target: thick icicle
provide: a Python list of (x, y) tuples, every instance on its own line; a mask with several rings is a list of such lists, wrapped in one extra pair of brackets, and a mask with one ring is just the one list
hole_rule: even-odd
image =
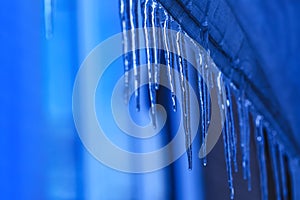
[(189, 97), (188, 76), (187, 62), (183, 59), (185, 54), (185, 50), (184, 41), (181, 34), (182, 34), (180, 27), (179, 26), (179, 30), (177, 34), (176, 41), (177, 52), (179, 59), (179, 63), (180, 85), (182, 100), (182, 105), (183, 119), (186, 141), (186, 145), (188, 160), (188, 168), (191, 169), (192, 167), (192, 149), (191, 142), (190, 121), (190, 106)]
[(136, 110), (139, 111), (140, 109), (140, 91), (139, 87), (140, 83), (140, 67), (139, 69), (140, 62), (139, 60), (140, 56), (138, 46), (139, 48), (139, 37), (136, 31), (136, 30), (138, 27), (138, 2), (139, 4), (138, 0), (129, 0), (130, 13), (129, 18), (130, 16), (131, 32), (131, 42), (132, 48), (134, 51), (132, 52), (134, 80), (134, 93), (136, 106)]
[(261, 199), (263, 200), (267, 200), (268, 198), (267, 171), (266, 165), (265, 148), (265, 140), (263, 132), (263, 127), (262, 116), (258, 115), (257, 114), (255, 122), (256, 128), (255, 135), (256, 139), (257, 153), (259, 163), (260, 173), (261, 193)]
[(152, 32), (149, 33), (147, 28), (149, 27), (153, 27), (152, 20), (147, 17), (152, 15), (152, 1), (150, 0), (146, 0), (141, 3), (141, 8), (143, 19), (143, 25), (145, 37), (146, 49), (146, 58), (148, 73), (148, 78), (149, 92), (151, 108), (151, 119), (153, 127), (156, 128), (156, 93), (154, 75), (153, 64), (156, 62), (153, 62), (154, 54), (155, 56), (153, 49), (150, 49), (150, 44), (153, 44), (152, 33)]
[(271, 161), (273, 172), (274, 182), (275, 180), (276, 198), (277, 200), (281, 200), (281, 193), (280, 182), (279, 175), (278, 162), (277, 151), (278, 147), (276, 143), (273, 135), (273, 131), (272, 130), (268, 130), (267, 134), (268, 138), (269, 149)]
[(163, 27), (164, 39), (164, 45), (166, 50), (165, 52), (166, 62), (168, 70), (168, 75), (171, 93), (172, 105), (173, 111), (176, 111), (176, 92), (175, 88), (176, 88), (175, 84), (174, 75), (174, 69), (172, 66), (173, 63), (171, 59), (172, 59), (171, 55), (170, 50), (172, 43), (171, 39), (170, 41), (170, 36), (168, 28), (171, 26), (169, 24), (171, 19), (170, 18), (167, 12), (164, 10), (165, 19), (164, 22)]
[(51, 39), (51, 38), (53, 35), (53, 7), (52, 3), (53, 4), (52, 0), (44, 0), (44, 15), (45, 31), (46, 39)]

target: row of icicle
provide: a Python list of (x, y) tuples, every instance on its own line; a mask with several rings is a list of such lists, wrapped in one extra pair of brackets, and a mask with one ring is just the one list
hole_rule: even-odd
[[(255, 128), (254, 135), (260, 172), (261, 194), (263, 200), (268, 199), (268, 171), (272, 171), (275, 183), (276, 199), (288, 199), (287, 182), (288, 165), (286, 160), (287, 156), (283, 153), (282, 146), (275, 141), (274, 137), (276, 133), (264, 119), (261, 115), (257, 114), (250, 101), (246, 99), (245, 93), (236, 88), (230, 81), (221, 74), (213, 74), (213, 72), (204, 72), (205, 80), (210, 80), (205, 84), (200, 74), (198, 74), (198, 87), (201, 117), (200, 130), (202, 140), (205, 147), (205, 139), (211, 116), (210, 110), (211, 104), (208, 92), (208, 87), (217, 87), (221, 90), (218, 79), (223, 79), (225, 83), (225, 91), (218, 92), (219, 96), (219, 106), (221, 110), (221, 114), (225, 122), (223, 129), (224, 148), (228, 179), (230, 194), (230, 198), (234, 199), (233, 172), (238, 172), (237, 153), (237, 130), (239, 130), (242, 159), (243, 178), (248, 181), (248, 190), (251, 191), (250, 148), (250, 137), (252, 124)], [(140, 22), (145, 31), (145, 40), (146, 45), (145, 56), (148, 73), (148, 81), (151, 115), (151, 120), (154, 127), (156, 126), (156, 94), (159, 89), (160, 71), (160, 64), (164, 58), (167, 68), (167, 75), (170, 87), (170, 97), (173, 110), (176, 113), (177, 107), (174, 74), (174, 70), (179, 71), (179, 77), (180, 91), (182, 102), (182, 111), (184, 127), (186, 139), (186, 146), (188, 161), (188, 168), (192, 169), (192, 150), (190, 126), (190, 100), (187, 81), (189, 81), (188, 72), (189, 67), (187, 61), (181, 58), (186, 54), (184, 43), (179, 34), (175, 41), (167, 37), (165, 30), (168, 29), (176, 30), (178, 33), (184, 33), (180, 26), (156, 0), (120, 0), (120, 13), (123, 36), (123, 46), (125, 53), (130, 49), (135, 49), (139, 44), (139, 37), (134, 30), (140, 27)], [(124, 55), (125, 101), (128, 102), (129, 96), (129, 87), (132, 85), (134, 89), (134, 96), (137, 112), (140, 108), (140, 93), (139, 89), (140, 77), (140, 50), (136, 50)], [(195, 66), (203, 72), (208, 68), (211, 63), (204, 57), (210, 54), (208, 48), (208, 21), (204, 20), (202, 24), (202, 31), (201, 38), (208, 53), (204, 54), (199, 50), (194, 52), (199, 66)], [(154, 45), (159, 42), (163, 42), (166, 50), (163, 55), (157, 48), (147, 48), (148, 44), (153, 43)], [(148, 33), (146, 27), (158, 27), (164, 30), (162, 35), (158, 35), (155, 31)], [(177, 50), (177, 56), (169, 52), (170, 47), (175, 47)], [(267, 169), (267, 155), (271, 163), (272, 169)], [(133, 69), (134, 74), (132, 80), (129, 76), (129, 70)], [(207, 161), (204, 156), (202, 165), (206, 166)], [(238, 119), (235, 119), (234, 113), (238, 113)], [(226, 94), (226, 100), (224, 97), (223, 92)], [(127, 32), (131, 30), (131, 35)], [(269, 151), (269, 155), (265, 154)]]
[[(261, 194), (263, 200), (268, 199), (268, 171), (272, 170), (275, 185), (276, 197), (279, 200), (288, 198), (287, 175), (289, 171), (287, 157), (283, 151), (283, 147), (275, 139), (276, 132), (270, 126), (255, 110), (243, 92), (238, 90), (234, 85), (221, 74), (205, 73), (203, 68), (209, 65), (201, 51), (196, 51), (195, 54), (200, 69), (206, 77), (208, 87), (213, 87), (215, 85), (220, 88), (217, 82), (219, 78), (225, 79), (225, 90), (227, 99), (223, 99), (222, 95), (219, 95), (219, 103), (220, 109), (227, 108), (223, 132), (224, 148), (230, 194), (232, 200), (234, 197), (233, 176), (232, 171), (238, 172), (237, 155), (237, 129), (239, 129), (242, 158), (243, 179), (248, 180), (248, 190), (251, 190), (250, 149), (250, 128), (253, 123), (255, 128), (254, 135), (260, 172)], [(175, 41), (168, 39), (167, 34), (157, 35), (154, 31), (151, 35), (145, 30), (146, 38), (146, 44), (158, 40), (164, 41), (166, 51), (164, 53), (166, 62), (170, 87), (170, 95), (173, 111), (176, 112), (177, 108), (174, 74), (174, 70), (178, 70), (180, 75), (180, 83), (184, 121), (184, 127), (186, 134), (186, 145), (189, 169), (192, 169), (192, 151), (190, 131), (190, 110), (189, 93), (187, 85), (188, 77), (188, 63), (180, 56), (186, 53), (183, 42), (179, 34)], [(184, 33), (180, 26), (167, 12), (159, 3), (154, 0), (120, 0), (120, 14), (123, 33), (124, 51), (128, 51), (129, 46), (138, 46), (139, 39), (134, 30), (130, 36), (126, 35), (126, 30), (133, 30), (139, 28), (139, 16), (141, 16), (142, 27), (159, 27), (165, 30), (172, 29)], [(148, 67), (149, 90), (151, 106), (151, 115), (153, 126), (156, 127), (156, 93), (159, 88), (161, 53), (156, 49), (146, 48), (146, 55)], [(133, 68), (134, 73), (133, 84), (137, 112), (140, 108), (140, 93), (139, 89), (140, 75), (139, 64), (140, 66), (140, 51), (135, 51), (124, 55), (125, 91), (125, 101), (129, 100), (129, 88), (131, 83), (129, 77), (129, 70)], [(200, 129), (202, 141), (205, 141), (206, 134), (210, 121), (210, 103), (208, 90), (200, 74), (198, 74), (198, 83), (201, 117)], [(44, 0), (44, 8), (45, 28), (46, 38), (49, 39), (53, 36), (53, 5), (52, 0)], [(202, 39), (209, 56), (209, 50), (207, 49), (208, 35), (208, 23), (205, 19), (202, 25)], [(167, 51), (172, 45), (177, 48), (178, 57)], [(234, 120), (234, 108), (233, 99), (237, 107), (238, 119)], [(272, 169), (267, 169), (266, 160), (268, 155), (271, 163)], [(202, 165), (206, 166), (207, 161), (204, 156)], [(249, 115), (251, 115), (255, 122), (251, 122)], [(238, 126), (234, 123), (238, 121)], [(269, 155), (266, 154), (268, 148)]]

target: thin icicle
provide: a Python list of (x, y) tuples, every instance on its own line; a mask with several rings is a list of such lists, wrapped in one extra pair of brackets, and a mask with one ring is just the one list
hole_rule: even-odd
[[(205, 90), (205, 94), (207, 106), (206, 107), (207, 112), (206, 115), (207, 115), (206, 118), (206, 123), (207, 127), (209, 126), (210, 122), (210, 105), (211, 101), (210, 103), (209, 89), (211, 88), (210, 83), (211, 85), (210, 80), (210, 71), (209, 66), (210, 68), (209, 64), (210, 65), (209, 61), (210, 57), (210, 52), (208, 49), (206, 54), (205, 58), (206, 57), (204, 65), (205, 66), (204, 70), (206, 85), (207, 86)], [(207, 130), (206, 131), (207, 133)]]
[(190, 123), (189, 119), (190, 115), (190, 109), (189, 111), (190, 105), (189, 99), (188, 82), (187, 64), (186, 61), (182, 58), (184, 58), (185, 52), (184, 40), (181, 35), (182, 33), (180, 28), (177, 34), (176, 41), (177, 52), (179, 59), (179, 63), (180, 85), (182, 99), (183, 119), (185, 133), (186, 145), (188, 160), (188, 168), (191, 169), (192, 167), (192, 151), (191, 140)]
[(148, 74), (148, 78), (149, 92), (151, 108), (151, 119), (153, 127), (156, 128), (156, 93), (154, 77), (154, 71), (152, 66), (153, 64), (154, 53), (152, 49), (150, 49), (150, 44), (153, 44), (152, 35), (152, 33), (149, 33), (147, 28), (152, 26), (152, 20), (151, 20), (147, 17), (150, 16), (152, 12), (152, 8), (151, 3), (153, 1), (147, 0), (146, 0), (141, 4), (142, 6), (143, 25), (145, 37), (146, 49), (146, 58)]
[(157, 16), (158, 4), (154, 1), (150, 1), (151, 12), (149, 16), (148, 14), (148, 17), (151, 17), (151, 21), (150, 26), (151, 27), (153, 28), (151, 33), (150, 36), (152, 41), (154, 54), (154, 79), (155, 89), (158, 90), (159, 88), (159, 75), (160, 71), (159, 60), (159, 51), (157, 47), (158, 47), (158, 36), (155, 27), (156, 26), (158, 22), (157, 20)]
[[(198, 88), (200, 104), (201, 120), (201, 127), (200, 125), (201, 131), (201, 138), (203, 146), (203, 152), (204, 158), (203, 156), (202, 162), (203, 166), (205, 166), (207, 165), (206, 148), (206, 136), (205, 138), (206, 132), (206, 120), (205, 116), (206, 114), (205, 109), (204, 98), (204, 90), (203, 88), (205, 87), (204, 83), (203, 78), (201, 75), (201, 74), (203, 75), (203, 69), (202, 71), (203, 62), (203, 58), (201, 50), (195, 45), (196, 49), (196, 56), (195, 54), (197, 61), (197, 70), (200, 72), (197, 77), (198, 79)], [(193, 40), (192, 41), (193, 43)]]
[(206, 166), (207, 164), (206, 149), (206, 120), (205, 116), (206, 114), (206, 110), (205, 112), (206, 107), (204, 103), (205, 99), (204, 101), (204, 87), (205, 87), (203, 78), (204, 72), (203, 52), (202, 51), (198, 46), (193, 39), (190, 39), (191, 42), (194, 46), (194, 50), (196, 61), (196, 67), (198, 72), (199, 70), (199, 73), (197, 73), (197, 79), (198, 85), (197, 83), (198, 88), (200, 104), (201, 126), (200, 124), (201, 139), (203, 147), (203, 150), (202, 155), (204, 155), (203, 159), (202, 157), (202, 162), (203, 166)]
[[(245, 144), (245, 150), (246, 164), (247, 162), (246, 169), (246, 174), (248, 182), (248, 191), (250, 191), (252, 190), (251, 181), (251, 177), (250, 160), (250, 133), (249, 116), (249, 111), (250, 103), (248, 100), (244, 100), (244, 121), (244, 131), (246, 143)], [(244, 94), (243, 97), (244, 98), (245, 98)]]
[(128, 30), (132, 29), (131, 28), (131, 25), (129, 21), (130, 16), (129, 15), (129, 8), (128, 1), (124, 0), (120, 0), (119, 4), (120, 6), (120, 14), (122, 31), (123, 43), (123, 51), (128, 53), (124, 54), (123, 53), (124, 71), (124, 102), (127, 104), (129, 100), (129, 73), (130, 67), (132, 64), (132, 53), (130, 52), (129, 51), (132, 44), (131, 43), (131, 37), (129, 37)]
[(229, 130), (231, 149), (231, 153), (234, 166), (235, 173), (236, 172), (238, 171), (237, 158), (236, 156), (237, 152), (237, 146), (236, 148), (237, 140), (235, 131), (235, 127), (233, 113), (233, 109), (231, 93), (229, 84), (227, 84), (225, 85), (226, 91), (227, 100), (228, 114), (228, 119), (227, 119), (229, 122)]
[(260, 171), (260, 175), (261, 191), (261, 199), (263, 200), (267, 200), (268, 198), (268, 192), (267, 173), (266, 163), (265, 150), (265, 140), (263, 132), (263, 129), (262, 116), (258, 115), (256, 118), (255, 123), (256, 127), (255, 136), (256, 137), (257, 153)]
[(281, 200), (281, 193), (280, 180), (279, 176), (278, 161), (277, 152), (278, 146), (275, 141), (273, 134), (273, 131), (269, 130), (268, 130), (267, 134), (269, 143), (269, 149), (271, 161), (273, 171), (274, 181), (275, 181), (276, 197), (277, 200)]
[(139, 37), (137, 33), (136, 35), (136, 30), (138, 27), (138, 0), (129, 0), (130, 16), (129, 14), (130, 19), (131, 29), (131, 41), (132, 49), (134, 50), (132, 53), (133, 68), (134, 78), (134, 93), (136, 106), (136, 110), (139, 111), (140, 109), (140, 91), (139, 87), (140, 83), (140, 70), (139, 66), (140, 64), (139, 57), (140, 59), (139, 50), (137, 50), (139, 45)]
[(175, 97), (176, 92), (175, 88), (176, 88), (175, 84), (174, 75), (174, 69), (172, 66), (171, 56), (170, 50), (172, 43), (170, 40), (169, 35), (170, 37), (169, 31), (168, 29), (170, 25), (169, 26), (170, 21), (168, 13), (164, 10), (165, 19), (164, 22), (163, 26), (164, 40), (164, 46), (166, 50), (165, 52), (166, 62), (168, 70), (168, 75), (170, 87), (171, 93), (172, 105), (173, 111), (176, 111), (176, 95)]
[(44, 9), (45, 31), (46, 39), (51, 39), (53, 35), (53, 7), (52, 3), (53, 4), (52, 0), (44, 0)]
[(245, 95), (243, 91), (238, 94), (238, 115), (239, 121), (241, 144), (242, 154), (242, 158), (243, 178), (248, 181), (248, 190), (250, 191), (252, 187), (251, 186), (251, 179), (250, 160), (250, 148), (249, 150), (250, 144), (250, 137), (249, 118), (249, 114), (248, 109), (250, 102), (249, 103), (246, 99), (245, 101)]
[[(184, 74), (186, 78), (184, 82), (185, 83), (186, 93), (186, 99), (185, 103), (186, 109), (186, 117), (187, 141), (189, 147), (188, 149), (189, 165), (189, 169), (192, 169), (192, 145), (191, 134), (190, 119), (191, 115), (190, 108), (190, 98), (189, 83), (188, 66), (188, 65), (187, 61), (182, 60), (184, 64), (183, 66), (184, 68), (185, 73)], [(187, 57), (185, 49), (186, 49), (184, 40), (182, 40), (182, 45), (181, 49), (184, 56)]]
[(220, 110), (221, 120), (223, 123), (225, 119), (225, 126), (222, 133), (223, 137), (224, 149), (225, 158), (228, 181), (230, 193), (230, 199), (234, 199), (234, 193), (233, 178), (232, 174), (231, 155), (231, 147), (229, 123), (230, 123), (229, 116), (228, 118), (227, 100), (223, 94), (225, 92), (221, 83), (222, 76), (221, 72), (219, 72), (217, 80), (218, 90), (218, 102)]
[[(205, 155), (206, 153), (206, 136), (208, 128), (208, 120), (209, 116), (208, 112), (209, 108), (208, 95), (208, 88), (206, 87), (207, 83), (206, 68), (206, 63), (205, 56), (202, 56), (201, 70), (201, 74), (203, 75), (201, 83), (202, 91), (203, 110), (203, 126), (204, 130), (203, 134), (204, 146)], [(207, 161), (206, 156), (203, 160), (203, 165), (205, 166), (207, 165)]]
[(225, 128), (223, 130), (224, 149), (225, 155), (226, 167), (227, 171), (228, 181), (230, 193), (230, 199), (234, 199), (234, 192), (233, 179), (232, 172), (231, 157), (230, 140), (229, 125), (228, 119), (227, 121), (226, 119)]
[(283, 199), (284, 200), (288, 199), (287, 183), (286, 174), (286, 167), (284, 161), (284, 153), (281, 146), (279, 146), (279, 163), (280, 173), (281, 187)]

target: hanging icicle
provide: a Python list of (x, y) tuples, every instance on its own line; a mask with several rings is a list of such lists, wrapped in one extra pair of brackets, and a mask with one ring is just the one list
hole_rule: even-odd
[(237, 94), (236, 95), (238, 99), (237, 103), (238, 109), (238, 117), (240, 133), (240, 144), (242, 152), (242, 158), (243, 178), (248, 181), (248, 189), (250, 192), (251, 188), (251, 180), (250, 159), (250, 137), (249, 116), (249, 111), (248, 111), (250, 103), (248, 100), (245, 100), (245, 95), (243, 91), (242, 91)]
[(180, 85), (182, 100), (182, 104), (183, 120), (185, 133), (186, 141), (186, 145), (188, 160), (188, 168), (192, 170), (192, 154), (191, 137), (189, 116), (190, 114), (189, 90), (188, 83), (188, 73), (187, 64), (185, 60), (184, 59), (185, 55), (185, 51), (184, 40), (182, 36), (181, 28), (179, 26), (179, 30), (177, 34), (176, 41), (177, 53), (179, 61), (178, 65), (179, 67), (180, 81)]
[(197, 67), (197, 71), (202, 72), (197, 74), (198, 90), (199, 94), (200, 106), (200, 112), (201, 118), (200, 127), (201, 139), (203, 146), (203, 152), (204, 158), (203, 156), (202, 162), (203, 166), (207, 166), (206, 149), (206, 114), (205, 109), (206, 109), (204, 101), (205, 101), (204, 92), (204, 86), (205, 88), (203, 77), (202, 78), (201, 73), (202, 75), (204, 74), (203, 69), (203, 56), (202, 52), (194, 42), (195, 41), (191, 40), (194, 45), (195, 49), (195, 54)]
[(237, 159), (236, 155), (237, 153), (237, 149), (236, 144), (237, 146), (237, 140), (235, 131), (235, 127), (233, 115), (233, 109), (232, 98), (229, 84), (227, 84), (225, 85), (227, 100), (226, 104), (227, 102), (228, 113), (226, 121), (228, 121), (230, 140), (230, 146), (233, 163), (235, 172), (239, 171), (238, 170)]
[(129, 16), (130, 20), (131, 34), (131, 46), (134, 51), (132, 53), (133, 68), (134, 82), (134, 93), (136, 106), (136, 110), (139, 111), (140, 109), (140, 91), (139, 87), (140, 83), (140, 69), (139, 67), (140, 63), (139, 59), (140, 59), (139, 51), (138, 46), (139, 48), (139, 35), (135, 32), (138, 27), (138, 5), (138, 0), (130, 0), (129, 3), (130, 14)]
[(260, 172), (260, 176), (261, 192), (261, 199), (263, 200), (267, 200), (268, 198), (268, 192), (267, 173), (266, 163), (265, 148), (265, 140), (263, 132), (263, 125), (262, 116), (258, 115), (257, 115), (255, 120), (255, 124), (256, 128), (255, 135), (256, 140), (257, 152), (258, 159)]
[(280, 173), (281, 187), (283, 199), (284, 200), (288, 199), (287, 183), (286, 172), (286, 166), (284, 162), (284, 156), (285, 156), (281, 146), (279, 146), (279, 163)]
[(147, 28), (149, 27), (153, 27), (153, 21), (151, 17), (151, 16), (153, 12), (152, 1), (150, 0), (146, 0), (141, 3), (141, 8), (143, 20), (143, 25), (145, 37), (146, 49), (146, 59), (148, 71), (148, 76), (149, 92), (151, 108), (151, 118), (152, 124), (155, 129), (156, 125), (156, 99), (155, 78), (155, 73), (153, 68), (153, 64), (157, 61), (154, 57), (155, 53), (152, 48), (151, 50), (150, 47), (152, 43), (153, 45), (154, 39), (152, 38), (153, 34), (153, 31), (149, 32)]
[(131, 28), (131, 26), (129, 18), (129, 8), (128, 1), (126, 0), (120, 0), (120, 14), (122, 31), (123, 43), (123, 51), (129, 53), (123, 54), (124, 70), (124, 100), (126, 104), (128, 103), (129, 99), (129, 73), (130, 67), (132, 64), (132, 56), (131, 52), (129, 52), (130, 49), (132, 44), (131, 41), (131, 37), (129, 37), (128, 32)]
[(230, 199), (234, 199), (234, 188), (233, 184), (232, 165), (231, 145), (230, 130), (230, 122), (229, 118), (230, 112), (228, 108), (228, 99), (226, 99), (224, 93), (226, 92), (226, 88), (224, 88), (221, 84), (221, 79), (223, 79), (221, 72), (218, 75), (217, 81), (218, 93), (218, 101), (220, 112), (221, 122), (225, 122), (224, 127), (222, 133), (223, 137), (224, 149), (226, 166), (230, 195)]
[(150, 12), (151, 14), (147, 16), (150, 18), (150, 22), (148, 27), (152, 27), (152, 31), (150, 32), (150, 36), (151, 44), (153, 44), (153, 50), (152, 48), (153, 53), (154, 73), (154, 85), (156, 90), (160, 89), (159, 88), (159, 67), (159, 51), (157, 47), (158, 47), (158, 36), (155, 28), (157, 24), (157, 12), (158, 6), (156, 2), (157, 1), (152, 0), (150, 1), (148, 7), (149, 5)]
[(168, 70), (168, 74), (169, 82), (171, 93), (172, 105), (173, 111), (176, 111), (176, 87), (174, 77), (174, 69), (172, 59), (173, 55), (172, 57), (170, 50), (172, 47), (172, 41), (169, 36), (170, 36), (169, 30), (170, 26), (170, 21), (173, 20), (169, 18), (171, 18), (165, 10), (164, 11), (164, 17), (163, 30), (164, 36), (163, 40), (164, 40), (165, 53), (165, 57)]
[(274, 131), (267, 129), (267, 132), (268, 146), (270, 154), (271, 163), (272, 167), (274, 180), (275, 184), (276, 198), (277, 200), (281, 200), (281, 193), (280, 178), (278, 166), (279, 166), (278, 159), (278, 154), (277, 156), (278, 150), (278, 146), (276, 142), (275, 141), (274, 135), (275, 135)]

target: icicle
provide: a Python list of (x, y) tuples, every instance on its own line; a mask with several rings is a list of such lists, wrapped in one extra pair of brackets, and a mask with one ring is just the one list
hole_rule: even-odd
[[(201, 75), (202, 74), (203, 76), (203, 67), (202, 69), (203, 63), (203, 58), (201, 50), (194, 44), (196, 48), (196, 56), (195, 54), (197, 61), (197, 68), (199, 72), (197, 77), (198, 79), (198, 87), (200, 104), (201, 120), (201, 127), (200, 125), (201, 131), (201, 138), (203, 146), (203, 152), (204, 158), (203, 156), (202, 162), (203, 166), (206, 166), (207, 164), (206, 151), (206, 136), (205, 138), (206, 132), (206, 120), (205, 116), (206, 114), (205, 109), (204, 98), (204, 87), (205, 87), (203, 79)], [(192, 41), (193, 43), (193, 40)]]
[[(186, 94), (185, 107), (186, 105), (186, 127), (187, 131), (186, 135), (187, 139), (187, 144), (189, 147), (187, 152), (188, 154), (189, 169), (192, 169), (192, 144), (191, 135), (190, 118), (191, 114), (190, 109), (190, 99), (189, 82), (188, 69), (188, 65), (187, 61), (182, 60), (184, 64), (183, 66), (185, 71), (185, 76), (186, 78), (184, 82), (185, 82)], [(182, 53), (187, 57), (184, 44), (185, 44), (184, 40), (182, 40)]]
[(154, 75), (154, 71), (152, 66), (153, 64), (154, 53), (152, 49), (150, 49), (150, 43), (151, 45), (153, 41), (152, 38), (152, 33), (149, 33), (147, 28), (149, 27), (153, 27), (152, 24), (152, 20), (149, 20), (148, 15), (149, 17), (152, 13), (152, 9), (151, 2), (150, 0), (145, 0), (145, 2), (142, 2), (141, 7), (143, 19), (143, 25), (145, 37), (146, 49), (146, 58), (148, 73), (149, 94), (150, 98), (151, 110), (151, 119), (153, 127), (156, 128), (156, 93)]
[(243, 91), (242, 92), (238, 94), (238, 116), (239, 120), (240, 132), (242, 154), (242, 158), (243, 178), (248, 181), (248, 189), (250, 192), (251, 188), (251, 179), (250, 160), (250, 148), (249, 150), (250, 142), (250, 136), (249, 121), (249, 117), (248, 108), (250, 104), (250, 102), (245, 100), (245, 95)]
[(267, 200), (268, 198), (267, 171), (266, 165), (265, 148), (265, 139), (263, 133), (263, 129), (262, 118), (259, 114), (256, 118), (255, 122), (256, 128), (255, 134), (256, 140), (257, 150), (257, 154), (259, 163), (260, 173), (261, 191), (261, 195), (262, 200)]
[(236, 134), (235, 131), (235, 127), (233, 113), (233, 109), (231, 93), (230, 89), (229, 84), (226, 84), (225, 89), (226, 89), (227, 103), (228, 111), (228, 115), (227, 119), (229, 122), (229, 132), (230, 136), (231, 152), (235, 172), (237, 172), (238, 171), (237, 160), (236, 154), (237, 150), (236, 146), (237, 142)]
[(197, 83), (198, 88), (200, 104), (201, 126), (200, 124), (201, 139), (203, 147), (203, 152), (201, 153), (205, 156), (202, 158), (202, 162), (203, 166), (206, 166), (207, 164), (206, 151), (206, 136), (205, 138), (206, 130), (206, 120), (205, 116), (206, 112), (205, 110), (206, 108), (204, 104), (204, 90), (203, 88), (205, 87), (203, 77), (202, 77), (204, 74), (204, 69), (203, 64), (204, 66), (202, 51), (198, 46), (193, 39), (190, 38), (191, 43), (194, 45), (194, 50), (196, 61), (196, 67), (198, 72), (199, 70), (199, 73), (197, 73), (197, 79), (198, 85)]
[(137, 33), (136, 35), (136, 30), (138, 27), (138, 0), (129, 0), (130, 13), (129, 18), (130, 16), (131, 32), (131, 41), (132, 49), (136, 51), (133, 51), (132, 54), (133, 63), (134, 83), (134, 93), (136, 106), (136, 110), (139, 111), (140, 109), (140, 91), (139, 87), (140, 83), (140, 71), (139, 67), (140, 63), (139, 60), (140, 56), (139, 54), (139, 50), (137, 50), (139, 45), (139, 37)]
[(229, 124), (228, 120), (226, 120), (225, 127), (225, 129), (223, 129), (223, 133), (224, 147), (225, 156), (228, 181), (230, 193), (230, 199), (234, 199), (234, 193), (233, 178), (232, 173), (231, 156), (230, 142), (229, 129)]
[[(244, 123), (245, 145), (245, 156), (247, 165), (246, 166), (246, 174), (248, 182), (248, 191), (251, 191), (252, 188), (251, 183), (251, 177), (250, 160), (250, 134), (249, 117), (249, 109), (250, 103), (248, 100), (244, 100), (244, 121), (245, 119)], [(244, 98), (245, 98), (244, 94), (243, 97)]]
[(179, 59), (180, 86), (181, 89), (183, 116), (184, 127), (186, 140), (186, 145), (188, 160), (188, 166), (190, 170), (192, 167), (192, 149), (191, 142), (190, 121), (190, 107), (189, 96), (188, 77), (187, 62), (183, 59), (185, 54), (185, 51), (184, 40), (181, 35), (182, 33), (180, 28), (179, 26), (179, 30), (177, 34), (176, 41), (177, 52)]
[(234, 199), (234, 193), (233, 178), (232, 174), (231, 155), (231, 146), (229, 124), (230, 123), (229, 116), (227, 116), (229, 114), (227, 107), (228, 107), (227, 102), (227, 100), (223, 94), (225, 92), (221, 84), (222, 75), (220, 71), (217, 78), (218, 94), (218, 102), (220, 110), (221, 120), (223, 123), (225, 119), (225, 126), (222, 133), (223, 137), (224, 149), (225, 158), (228, 181), (230, 193), (230, 199)]
[(120, 6), (120, 14), (122, 31), (123, 43), (123, 51), (129, 53), (123, 54), (124, 70), (124, 100), (126, 104), (128, 103), (129, 99), (129, 73), (130, 67), (132, 63), (132, 54), (129, 50), (132, 44), (131, 43), (131, 36), (130, 38), (127, 31), (131, 29), (131, 25), (129, 22), (128, 4), (127, 0), (120, 0), (119, 4)]
[(286, 172), (286, 167), (284, 161), (284, 154), (281, 146), (279, 146), (279, 163), (280, 173), (281, 187), (283, 199), (286, 200), (288, 197), (287, 185)]
[(158, 37), (157, 32), (156, 32), (154, 27), (157, 25), (157, 15), (158, 5), (155, 1), (151, 1), (150, 5), (149, 5), (151, 8), (151, 15), (150, 13), (151, 20), (150, 27), (153, 27), (152, 32), (150, 35), (152, 41), (154, 54), (154, 79), (155, 89), (158, 90), (159, 88), (159, 75), (160, 71), (159, 60), (159, 51), (157, 47), (158, 45)]
[[(205, 77), (206, 88), (204, 83), (203, 87), (205, 102), (205, 108), (204, 106), (205, 112), (205, 122), (204, 120), (205, 126), (205, 154), (206, 152), (206, 142), (208, 134), (208, 128), (210, 124), (211, 110), (210, 111), (211, 107), (210, 95), (209, 91), (211, 87), (210, 78), (209, 79), (210, 69), (210, 52), (208, 49), (204, 56), (205, 58), (205, 63), (203, 63), (203, 73)], [(202, 161), (205, 166), (207, 163), (207, 159), (206, 159)]]
[(281, 192), (280, 183), (278, 167), (278, 159), (276, 150), (279, 149), (276, 147), (278, 147), (276, 143), (274, 138), (273, 133), (271, 130), (268, 130), (267, 134), (269, 143), (269, 149), (272, 166), (274, 179), (275, 183), (276, 195), (277, 200), (281, 200)]
[[(204, 43), (204, 47), (207, 52), (206, 52), (205, 56), (203, 56), (202, 68), (202, 72), (201, 72), (204, 77), (203, 77), (201, 86), (202, 90), (202, 94), (203, 108), (203, 114), (202, 119), (204, 122), (203, 126), (204, 130), (204, 136), (203, 134), (202, 138), (204, 141), (204, 151), (206, 151), (206, 142), (207, 133), (208, 127), (210, 123), (210, 103), (209, 91), (208, 91), (212, 86), (214, 81), (210, 81), (210, 52), (208, 48), (208, 22), (206, 17), (205, 19), (201, 26), (201, 34), (202, 40)], [(206, 166), (207, 164), (207, 160), (205, 156), (203, 159), (203, 165)], [(190, 1), (189, 4), (190, 8), (192, 5), (192, 1)], [(204, 152), (205, 154), (206, 156), (206, 152)]]
[[(206, 67), (205, 68), (206, 63), (205, 59), (203, 59), (201, 65), (202, 72), (201, 72), (203, 76), (202, 79), (201, 85), (202, 89), (203, 93), (202, 91), (203, 110), (203, 129), (204, 127), (203, 137), (202, 135), (204, 142), (204, 148), (203, 148), (205, 152), (204, 152), (206, 155), (206, 136), (208, 128), (208, 116), (209, 118), (208, 111), (209, 107), (208, 100), (208, 93), (206, 85), (207, 84)], [(207, 165), (207, 161), (206, 156), (203, 160), (203, 165), (205, 166)], [(206, 56), (202, 56), (203, 58)]]
[(175, 88), (176, 88), (175, 84), (174, 75), (174, 69), (172, 66), (171, 56), (170, 50), (172, 43), (172, 41), (170, 41), (170, 34), (168, 34), (169, 22), (169, 17), (168, 13), (164, 10), (165, 20), (163, 25), (164, 41), (164, 45), (166, 50), (165, 53), (166, 60), (168, 71), (168, 75), (171, 92), (172, 105), (173, 111), (176, 111), (176, 98), (175, 94), (176, 94)]
[[(205, 77), (207, 87), (205, 89), (205, 94), (207, 106), (206, 107), (207, 112), (206, 115), (207, 115), (206, 118), (206, 125), (208, 128), (210, 121), (210, 105), (211, 101), (210, 103), (209, 89), (211, 88), (210, 83), (210, 75), (209, 66), (210, 52), (208, 49), (206, 54), (205, 58), (206, 57), (204, 65), (205, 67), (204, 72), (206, 79)], [(207, 133), (207, 130), (206, 131)]]
[(53, 4), (52, 0), (44, 0), (44, 13), (45, 27), (45, 31), (46, 39), (51, 39), (53, 35), (53, 7), (52, 3)]

